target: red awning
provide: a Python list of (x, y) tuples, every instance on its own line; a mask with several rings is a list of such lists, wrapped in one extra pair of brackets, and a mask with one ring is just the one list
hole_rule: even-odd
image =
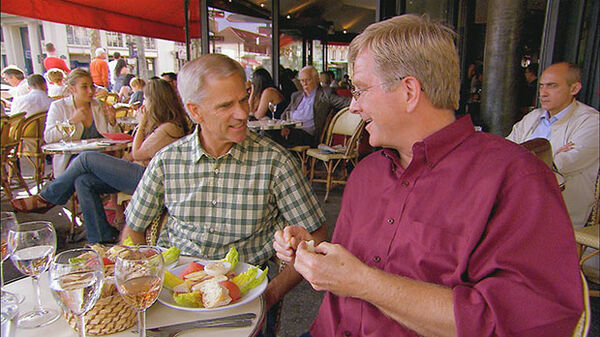
[[(73, 25), (118, 32), (141, 36), (158, 38), (175, 41), (185, 42), (184, 0), (1, 0), (0, 5), (1, 12), (20, 16)], [(190, 38), (200, 38), (199, 9), (197, 1), (190, 1), (190, 18), (189, 22), (190, 30)]]

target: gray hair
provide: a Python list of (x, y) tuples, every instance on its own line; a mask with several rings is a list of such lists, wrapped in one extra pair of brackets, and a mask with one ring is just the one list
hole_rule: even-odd
[(207, 54), (187, 63), (180, 71), (177, 76), (177, 88), (181, 96), (184, 106), (188, 103), (193, 103), (200, 104), (205, 97), (206, 79), (215, 77), (224, 78), (237, 74), (245, 83), (246, 77), (244, 70), (240, 64), (236, 61), (223, 54)]
[(368, 27), (350, 43), (349, 61), (353, 62), (361, 51), (368, 49), (372, 52), (376, 66), (375, 71), (384, 82), (391, 82), (405, 76), (414, 76), (421, 84), (422, 88), (433, 105), (439, 108), (456, 110), (458, 106), (460, 87), (460, 82), (458, 56), (454, 42), (455, 33), (449, 28), (430, 19), (427, 15), (419, 16), (412, 14), (406, 14), (373, 24)]
[(98, 57), (102, 55), (102, 54), (107, 52), (106, 51), (104, 48), (100, 47), (95, 50), (95, 56)]
[(314, 66), (310, 65), (306, 65), (308, 66), (304, 66), (300, 71), (301, 72), (308, 72), (312, 78), (316, 78), (318, 82), (319, 78), (319, 73)]

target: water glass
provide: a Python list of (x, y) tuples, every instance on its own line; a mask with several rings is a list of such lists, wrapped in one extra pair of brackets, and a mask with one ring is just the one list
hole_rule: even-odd
[(115, 266), (115, 280), (119, 293), (127, 304), (135, 309), (138, 313), (138, 331), (140, 337), (146, 337), (145, 320), (145, 310), (155, 302), (159, 295), (162, 288), (164, 273), (164, 261), (160, 250), (155, 247), (147, 246), (135, 246), (122, 251), (117, 256)]
[(53, 226), (51, 222), (43, 221), (36, 221), (18, 224), (9, 230), (8, 237), (8, 247), (11, 260), (20, 272), (31, 277), (34, 290), (35, 303), (32, 311), (22, 314), (19, 318), (17, 324), (19, 328), (35, 328), (47, 325), (58, 319), (59, 315), (57, 310), (45, 308), (41, 306), (39, 282), (39, 275), (43, 272), (47, 270), (56, 249), (56, 234)]
[(90, 248), (83, 248), (65, 251), (55, 256), (50, 266), (49, 273), (49, 283), (52, 294), (56, 301), (65, 312), (70, 312), (78, 318), (78, 329), (80, 337), (86, 337), (84, 314), (94, 306), (101, 293), (104, 277), (104, 269), (102, 261), (97, 252)]
[(2, 294), (0, 307), (1, 309), (0, 317), (1, 325), (1, 331), (0, 336), (5, 337), (11, 337), (15, 336), (16, 326), (16, 320), (18, 316), (18, 299), (13, 293), (9, 293)]
[[(0, 224), (1, 234), (1, 250), (0, 273), (0, 291), (3, 296), (9, 292), (3, 291), (3, 264), (5, 260), (9, 257), (8, 244), (7, 238), (9, 229), (15, 226), (17, 222), (14, 212), (1, 212)], [(24, 300), (24, 295), (9, 293), (13, 296), (17, 298), (18, 303), (22, 303)]]

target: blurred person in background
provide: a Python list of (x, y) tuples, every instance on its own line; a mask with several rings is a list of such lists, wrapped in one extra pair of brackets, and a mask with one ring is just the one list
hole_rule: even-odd
[(22, 112), (26, 112), (26, 118), (38, 112), (47, 111), (49, 108), (53, 100), (47, 95), (47, 86), (46, 81), (42, 75), (36, 74), (32, 74), (26, 79), (31, 91), (25, 95), (17, 97), (12, 101), (11, 108), (11, 114), (14, 114)]
[(271, 111), (271, 107), (277, 106), (277, 110), (282, 111), (285, 107), (282, 108), (278, 105), (283, 102), (284, 98), (283, 96), (275, 86), (272, 78), (269, 72), (263, 68), (258, 68), (252, 74), (250, 82), (250, 95), (249, 99), (250, 111), (250, 115), (255, 117), (256, 119), (260, 119), (266, 116), (273, 118), (276, 117), (275, 110)]
[(50, 42), (46, 44), (47, 57), (43, 60), (44, 69), (45, 68), (47, 72), (51, 69), (56, 68), (60, 69), (66, 73), (64, 74), (69, 74), (70, 70), (65, 61), (55, 55), (56, 51), (55, 47), (53, 43)]
[(133, 91), (131, 95), (128, 103), (131, 104), (143, 104), (144, 98), (143, 90), (146, 84), (146, 82), (141, 78), (137, 77), (130, 79), (129, 85)]
[(95, 50), (95, 58), (91, 62), (89, 66), (90, 73), (92, 77), (94, 84), (104, 87), (105, 89), (109, 89), (109, 73), (110, 73), (107, 61), (106, 62), (107, 55), (105, 49), (100, 47)]
[(121, 58), (121, 54), (119, 52), (115, 52), (113, 55), (113, 59), (112, 60), (108, 62), (109, 70), (109, 75), (111, 84), (111, 88), (109, 89), (114, 89), (116, 83), (116, 79), (118, 77), (114, 75), (115, 73), (115, 69), (117, 65), (118, 60), (122, 59)]
[(61, 98), (70, 94), (70, 92), (64, 82), (66, 76), (64, 72), (60, 69), (56, 68), (52, 68), (45, 74), (50, 82), (48, 86), (48, 96), (53, 97), (51, 98), (57, 97)]
[(11, 86), (11, 88), (7, 93), (2, 91), (2, 98), (15, 98), (27, 94), (29, 91), (29, 87), (25, 79), (25, 75), (23, 71), (14, 65), (10, 65), (3, 69), (1, 73), (3, 80)]

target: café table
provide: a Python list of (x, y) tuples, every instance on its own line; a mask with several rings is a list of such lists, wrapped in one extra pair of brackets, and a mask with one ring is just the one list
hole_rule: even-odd
[[(252, 326), (236, 328), (207, 328), (193, 329), (181, 332), (178, 337), (190, 336), (217, 337), (241, 337), (256, 336), (264, 323), (266, 309), (263, 294), (254, 300), (240, 306), (229, 309), (214, 311), (192, 312), (179, 310), (168, 307), (156, 301), (146, 312), (146, 329), (167, 325), (221, 317), (245, 313), (256, 313)], [(70, 327), (65, 319), (61, 316), (58, 320), (44, 327), (33, 329), (25, 329), (17, 328), (15, 337), (37, 337), (41, 336), (64, 337), (78, 337), (77, 332)], [(34, 293), (30, 276), (5, 285), (5, 290), (24, 295), (26, 300), (19, 305), (19, 312), (23, 313), (33, 309)], [(52, 296), (49, 287), (48, 271), (40, 274), (40, 291), (42, 306), (60, 311), (60, 307)], [(138, 326), (137, 325), (120, 332), (108, 335), (112, 337), (134, 337), (138, 335), (131, 332)], [(178, 264), (195, 260), (190, 257), (183, 257)]]
[(119, 117), (118, 119), (117, 117), (117, 122), (123, 131), (127, 132), (135, 128), (138, 124), (138, 120), (134, 117)]
[(253, 131), (279, 130), (285, 127), (297, 127), (302, 125), (302, 122), (298, 121), (289, 120), (269, 119), (260, 119), (262, 120), (248, 121), (247, 125), (249, 129)]

